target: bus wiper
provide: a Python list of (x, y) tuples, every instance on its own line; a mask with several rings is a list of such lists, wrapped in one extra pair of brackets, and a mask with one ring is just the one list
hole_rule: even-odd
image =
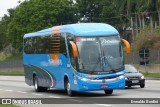
[(111, 69), (111, 71), (115, 72), (117, 71), (113, 69), (113, 67), (109, 62), (104, 53), (104, 50), (102, 51), (104, 59), (104, 63), (105, 65), (107, 61), (107, 63)]
[(84, 64), (82, 63), (77, 64), (79, 65), (79, 69), (81, 70), (84, 70)]
[(93, 70), (98, 66), (99, 62), (100, 62), (102, 66), (102, 62), (100, 61), (102, 61), (100, 56), (100, 52), (99, 55), (98, 59), (95, 64), (97, 66), (94, 66), (90, 73), (91, 74), (92, 74), (96, 71)]

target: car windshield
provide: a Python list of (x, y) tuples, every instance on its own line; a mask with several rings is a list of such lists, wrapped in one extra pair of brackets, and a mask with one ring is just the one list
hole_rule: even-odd
[(94, 73), (96, 72), (100, 74), (101, 73), (111, 73), (121, 70), (119, 69), (123, 69), (123, 58), (122, 47), (120, 42), (120, 38), (117, 36), (109, 36), (107, 37), (80, 37), (76, 38), (76, 42), (79, 52), (79, 57), (78, 61), (79, 69), (80, 71), (90, 73)]
[(135, 67), (127, 65), (125, 65), (125, 69), (126, 73), (138, 73), (137, 69)]

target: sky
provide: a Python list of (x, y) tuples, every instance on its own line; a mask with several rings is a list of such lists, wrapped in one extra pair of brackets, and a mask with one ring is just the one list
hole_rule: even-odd
[[(20, 0), (0, 0), (0, 18), (4, 16), (4, 14), (7, 14), (8, 15), (7, 9), (14, 8), (19, 5), (18, 1)], [(23, 1), (25, 0), (21, 0), (19, 1)]]

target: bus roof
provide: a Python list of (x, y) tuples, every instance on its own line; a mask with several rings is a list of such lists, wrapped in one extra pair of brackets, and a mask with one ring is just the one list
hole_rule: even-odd
[[(59, 33), (67, 32), (73, 34), (75, 36), (93, 36), (112, 35), (118, 34), (118, 32), (115, 28), (108, 24), (102, 23), (78, 23), (76, 24), (71, 24), (65, 25), (61, 25), (59, 31), (61, 32)], [(51, 28), (42, 30), (37, 32), (25, 34), (24, 37), (25, 38), (29, 37), (40, 36), (40, 35), (43, 36), (50, 34), (51, 34), (54, 29), (54, 27)]]

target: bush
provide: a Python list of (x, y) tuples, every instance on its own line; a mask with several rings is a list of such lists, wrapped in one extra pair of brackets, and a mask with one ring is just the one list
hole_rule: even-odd
[(141, 33), (137, 34), (135, 41), (134, 40), (135, 48), (136, 50), (140, 50), (142, 48), (147, 48), (160, 49), (160, 26), (159, 26), (155, 29), (154, 30), (150, 29), (151, 28), (147, 26), (146, 28), (145, 26), (145, 28)]

